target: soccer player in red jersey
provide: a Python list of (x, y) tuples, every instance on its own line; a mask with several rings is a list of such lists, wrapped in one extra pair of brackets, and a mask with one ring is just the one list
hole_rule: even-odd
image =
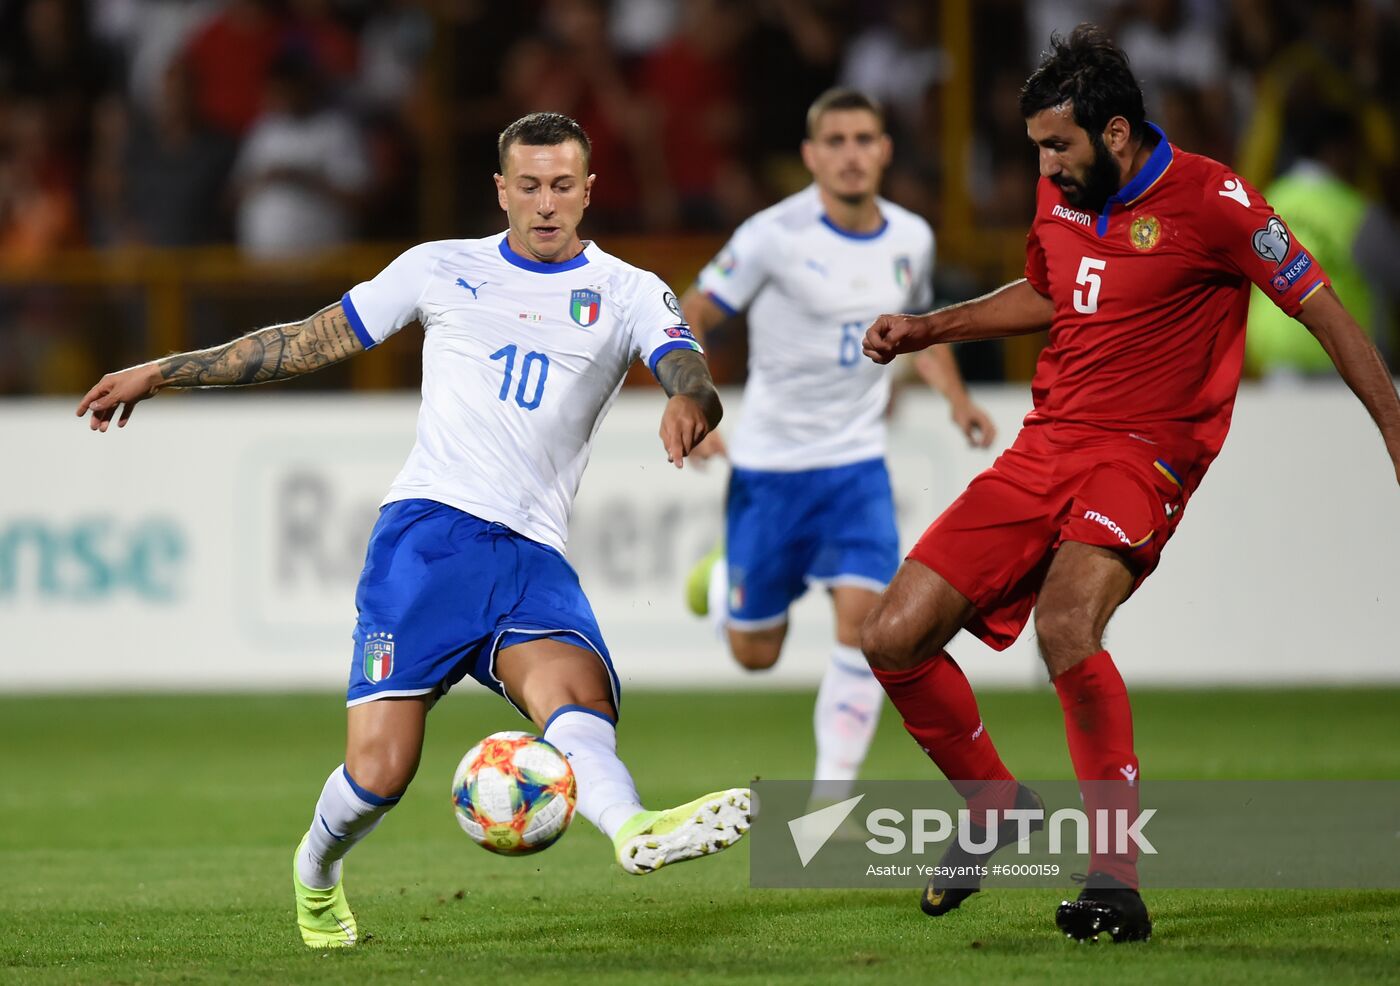
[[(1014, 444), (937, 519), (916, 544), (863, 629), (862, 649), (912, 735), (967, 800), (974, 820), (989, 809), (1034, 806), (1040, 799), (1016, 782), (994, 749), (967, 681), (944, 647), (964, 627), (998, 650), (1012, 643), (1033, 613), (1039, 647), (1063, 708), (1070, 755), (1090, 815), (1091, 844), (1097, 848), (1096, 808), (1137, 810), (1139, 769), (1127, 691), (1101, 636), (1116, 608), (1148, 577), (1226, 435), (1241, 373), (1251, 283), (1315, 334), (1377, 425), (1400, 480), (1400, 400), (1379, 354), (1333, 293), (1325, 271), (1255, 190), (1219, 162), (1178, 149), (1144, 115), (1142, 96), (1123, 53), (1096, 27), (1081, 24), (1067, 39), (1052, 36), (1052, 49), (1025, 85), (1019, 103), (1041, 163), (1036, 214), (1028, 236), (1025, 276), (985, 297), (925, 315), (883, 315), (866, 331), (864, 353), (878, 363), (939, 343), (1010, 336), (1050, 328), (1032, 385), (1034, 406)], [(1137, 888), (1136, 852), (1091, 854), (1088, 881), (1078, 900), (1060, 904), (1056, 924), (1075, 939), (1110, 933), (1115, 941), (1146, 939), (1152, 926)], [(935, 876), (921, 903), (929, 914), (945, 914), (978, 888)], [(947, 863), (985, 862), (954, 845)], [(1003, 823), (992, 836), (991, 849), (1015, 839)]]

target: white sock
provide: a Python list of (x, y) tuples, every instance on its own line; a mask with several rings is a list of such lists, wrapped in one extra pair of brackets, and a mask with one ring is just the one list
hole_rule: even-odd
[(819, 688), (814, 714), (814, 723), (817, 753), (813, 798), (825, 800), (842, 800), (847, 797), (867, 753), (877, 725), (885, 694), (858, 648), (836, 644)]
[(626, 821), (644, 810), (631, 775), (616, 753), (616, 733), (614, 723), (599, 713), (578, 706), (563, 706), (553, 714), (544, 731), (544, 738), (565, 754), (574, 772), (578, 790), (576, 810), (611, 840)]
[(717, 637), (723, 641), (727, 639), (726, 628), (729, 614), (728, 609), (729, 582), (727, 557), (720, 556), (711, 568), (707, 596), (710, 621)]
[(392, 807), (399, 802), (399, 797), (382, 798), (356, 785), (342, 764), (327, 779), (317, 803), (308, 836), (297, 858), (298, 877), (305, 886), (312, 889), (328, 889), (340, 882), (341, 860), (352, 847), (372, 831)]

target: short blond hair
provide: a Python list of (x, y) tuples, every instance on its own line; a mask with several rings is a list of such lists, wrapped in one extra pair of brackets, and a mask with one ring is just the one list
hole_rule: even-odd
[(878, 121), (882, 130), (885, 126), (885, 116), (884, 109), (878, 101), (858, 90), (846, 87), (836, 87), (823, 92), (810, 106), (807, 113), (807, 136), (814, 139), (821, 119), (826, 113), (841, 110), (864, 110), (873, 114)]

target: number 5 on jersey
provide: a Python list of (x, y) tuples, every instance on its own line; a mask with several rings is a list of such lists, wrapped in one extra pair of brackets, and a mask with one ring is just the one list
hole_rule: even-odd
[(1097, 310), (1101, 284), (1100, 272), (1106, 269), (1106, 261), (1083, 256), (1076, 279), (1077, 286), (1073, 293), (1073, 304), (1076, 311), (1085, 314), (1094, 314)]
[[(549, 369), (549, 358), (544, 354), (532, 351), (526, 354), (522, 364), (519, 382), (515, 392), (515, 402), (523, 409), (532, 411), (539, 407)], [(517, 345), (509, 344), (491, 355), (490, 359), (494, 361), (500, 359), (505, 361), (503, 378), (498, 396), (501, 401), (506, 401), (510, 394), (517, 353)], [(525, 396), (532, 389), (531, 397)], [(533, 371), (538, 366), (538, 375)]]

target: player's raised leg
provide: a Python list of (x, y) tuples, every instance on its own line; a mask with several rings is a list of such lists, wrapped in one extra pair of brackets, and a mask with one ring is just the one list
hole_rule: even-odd
[(741, 629), (730, 624), (725, 629), (731, 652), (737, 662), (745, 669), (751, 671), (762, 671), (773, 667), (780, 657), (788, 626), (785, 615), (783, 621), (775, 625), (751, 629)]
[(838, 584), (831, 592), (836, 621), (836, 640), (819, 688), (814, 713), (814, 728), (817, 751), (813, 802), (837, 802), (847, 797), (865, 759), (878, 724), (885, 693), (860, 650), (860, 630), (879, 601), (878, 593), (868, 588)]
[(742, 602), (745, 590), (741, 588), (736, 596), (730, 593), (729, 564), (722, 541), (693, 567), (687, 579), (686, 597), (688, 606), (695, 615), (708, 617), (718, 636), (726, 642), (736, 661), (747, 670), (762, 671), (773, 667), (780, 656), (788, 628), (785, 605), (777, 615), (769, 614), (757, 619), (737, 617), (731, 607), (731, 599), (739, 609), (753, 609)]
[(557, 637), (543, 637), (501, 649), (494, 671), (509, 697), (542, 729), (545, 738), (566, 754), (578, 784), (577, 810), (613, 841), (617, 861), (628, 873), (645, 874), (665, 865), (718, 852), (740, 840), (750, 826), (750, 800), (747, 788), (716, 792), (669, 810), (649, 811), (643, 807), (630, 772), (617, 754), (615, 689), (610, 670), (598, 652)]
[(305, 944), (314, 948), (354, 946), (358, 939), (356, 921), (345, 896), (342, 880), (342, 860), (352, 847), (370, 833), (402, 796), (416, 772), (421, 753), (426, 715), (433, 701), (429, 695), (400, 698), (388, 698), (350, 707), (347, 711), (347, 735), (346, 762), (332, 770), (317, 801), (310, 827), (296, 850), (293, 871), (298, 923)]
[(685, 590), (687, 607), (694, 615), (702, 617), (708, 616), (722, 631), (727, 613), (728, 589), (724, 542), (720, 540), (701, 558), (692, 567), (687, 576)]
[[(1020, 787), (1002, 761), (983, 722), (970, 683), (944, 647), (974, 614), (972, 603), (940, 575), (917, 561), (906, 559), (866, 623), (862, 633), (862, 648), (874, 674), (903, 718), (906, 729), (966, 800), (974, 821), (991, 810), (1031, 805), (1034, 793)], [(928, 885), (921, 907), (935, 917), (957, 907), (981, 885), (978, 880), (947, 881), (936, 876)], [(966, 856), (955, 841), (939, 866), (967, 866), (979, 861)], [(1005, 843), (999, 834), (987, 856)], [(974, 844), (984, 844), (983, 834), (974, 835)]]
[[(1039, 646), (1063, 707), (1068, 745), (1090, 823), (1090, 846), (1100, 845), (1097, 829), (1100, 810), (1125, 811), (1131, 820), (1139, 808), (1139, 763), (1134, 751), (1131, 707), (1123, 680), (1101, 640), (1110, 617), (1133, 588), (1135, 573), (1117, 550), (1067, 540), (1058, 551), (1046, 577), (1036, 609), (1035, 622)], [(1091, 852), (1087, 885), (1077, 901), (1063, 903), (1057, 912), (1057, 924), (1068, 936), (1081, 939), (1110, 931), (1115, 941), (1146, 939), (1152, 926), (1138, 891), (1137, 849), (1130, 841), (1126, 852)]]
[(940, 575), (916, 561), (907, 560), (865, 623), (861, 639), (862, 648), (874, 674), (903, 717), (906, 729), (968, 800), (970, 807), (996, 807), (1009, 782), (1014, 790), (1014, 781), (998, 755), (981, 718), (971, 686), (944, 646), (973, 615), (972, 603)]

